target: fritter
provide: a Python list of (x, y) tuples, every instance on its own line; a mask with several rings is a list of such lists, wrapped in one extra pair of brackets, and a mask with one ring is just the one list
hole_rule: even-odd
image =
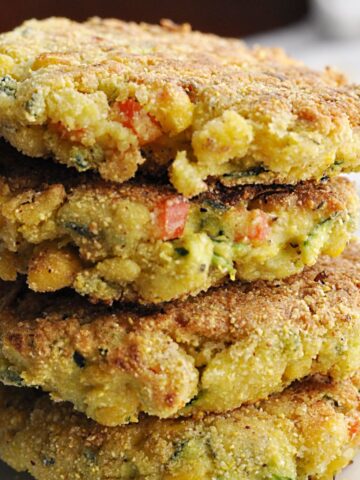
[(229, 189), (214, 185), (213, 189), (189, 201), (166, 184), (155, 184), (143, 179), (118, 185), (107, 183), (93, 175), (79, 174), (41, 160), (29, 160), (2, 148), (0, 162), (0, 279), (14, 281), (19, 273), (26, 274), (30, 289), (41, 292), (70, 287), (94, 301), (111, 302), (118, 299), (146, 303), (156, 303), (194, 295), (229, 278), (247, 280), (283, 278), (301, 271), (306, 265), (313, 265), (321, 254), (339, 255), (355, 229), (358, 213), (358, 198), (354, 187), (347, 179), (337, 178), (319, 183), (307, 182), (296, 185), (246, 186)]
[(347, 83), (343, 76), (328, 69), (319, 73), (290, 58), (282, 50), (262, 47), (248, 48), (239, 40), (221, 38), (192, 31), (189, 25), (178, 26), (168, 20), (157, 26), (94, 18), (84, 23), (78, 23), (62, 18), (51, 18), (43, 21), (31, 20), (0, 38), (0, 133), (21, 151), (31, 156), (54, 156), (58, 161), (82, 171), (94, 168), (105, 179), (121, 182), (132, 177), (138, 169), (169, 172), (172, 183), (178, 191), (186, 196), (192, 196), (208, 189), (206, 179), (214, 176), (227, 185), (255, 183), (293, 183), (360, 169), (360, 104), (359, 87)]
[(347, 377), (360, 368), (360, 245), (353, 245), (338, 259), (322, 258), (315, 266), (286, 280), (269, 283), (261, 281), (250, 284), (231, 284), (186, 301), (154, 307), (134, 307), (121, 305), (111, 308), (91, 305), (71, 292), (42, 295), (33, 293), (19, 285), (2, 284), (0, 324), (0, 378), (3, 383), (20, 386), (38, 386), (51, 393), (53, 399), (71, 401), (76, 407), (101, 424), (112, 426), (137, 421), (141, 412), (163, 418), (192, 415), (200, 416), (205, 412), (222, 412), (234, 409), (246, 402), (254, 402), (282, 390), (295, 380), (317, 373), (329, 376), (337, 380)]
[(254, 406), (245, 407), (224, 415), (210, 415), (198, 420), (188, 419), (179, 421), (169, 420), (143, 419), (141, 424), (114, 428), (102, 427), (73, 411), (70, 405), (55, 405), (45, 396), (39, 398), (36, 393), (22, 389), (0, 388), (0, 456), (18, 471), (30, 471), (37, 480), (69, 479), (88, 480), (126, 480), (135, 479), (158, 480), (306, 480), (332, 480), (334, 475), (352, 460), (360, 443), (360, 376), (338, 383), (331, 383), (322, 378), (311, 379), (265, 401)]

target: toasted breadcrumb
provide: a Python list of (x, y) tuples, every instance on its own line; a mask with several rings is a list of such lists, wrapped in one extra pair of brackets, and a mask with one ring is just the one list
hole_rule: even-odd
[(290, 183), (359, 170), (360, 147), (359, 126), (360, 110), (359, 87), (346, 83), (343, 76), (329, 69), (317, 72), (290, 58), (279, 49), (260, 47), (249, 48), (239, 41), (191, 31), (188, 25), (173, 28), (173, 23), (166, 22), (159, 26), (95, 18), (81, 24), (62, 18), (50, 18), (42, 21), (30, 20), (11, 32), (0, 35), (0, 133), (17, 148), (31, 156), (54, 156), (58, 161), (82, 171), (94, 168), (106, 179), (122, 182), (132, 177), (139, 170), (158, 169), (168, 171), (174, 186), (186, 196), (192, 196), (208, 189), (206, 178), (215, 177), (227, 185), (243, 183)]

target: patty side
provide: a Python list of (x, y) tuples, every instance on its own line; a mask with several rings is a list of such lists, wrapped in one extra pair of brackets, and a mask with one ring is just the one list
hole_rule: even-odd
[(33, 293), (19, 285), (2, 284), (0, 324), (0, 376), (2, 382), (19, 386), (38, 386), (49, 392), (55, 400), (73, 401), (75, 407), (100, 423), (112, 426), (137, 421), (141, 412), (163, 418), (192, 415), (200, 416), (205, 412), (222, 412), (234, 409), (247, 402), (254, 402), (282, 390), (295, 380), (318, 373), (340, 380), (347, 377), (360, 368), (360, 305), (359, 301), (360, 267), (359, 245), (353, 243), (339, 259), (322, 258), (315, 266), (285, 280), (247, 284), (231, 283), (182, 302), (150, 307), (115, 305), (110, 309), (104, 306), (89, 305), (87, 301), (69, 292), (43, 295)]
[(354, 186), (346, 179), (338, 178), (317, 183), (306, 182), (295, 185), (246, 186), (230, 189), (214, 184), (210, 191), (188, 201), (165, 183), (155, 184), (146, 177), (119, 185), (104, 182), (96, 176), (67, 171), (48, 162), (27, 159), (2, 146), (0, 164), (0, 278), (6, 281), (15, 280), (18, 273), (25, 274), (31, 289), (41, 292), (70, 287), (94, 301), (112, 302), (116, 300), (158, 303), (197, 294), (213, 285), (224, 283), (228, 278), (246, 280), (283, 278), (301, 271), (305, 266), (314, 264), (321, 254), (336, 256), (341, 253), (355, 228), (358, 215), (358, 199)]
[(224, 415), (209, 415), (200, 420), (185, 419), (180, 421), (145, 419), (140, 424), (109, 429), (98, 425), (73, 411), (69, 405), (52, 404), (46, 396), (38, 398), (36, 393), (23, 389), (0, 388), (0, 456), (18, 471), (30, 471), (37, 480), (49, 480), (55, 478), (76, 478), (80, 480), (116, 479), (181, 480), (210, 480), (214, 478), (245, 480), (283, 479), (296, 480), (329, 480), (352, 460), (360, 443), (360, 415), (359, 377), (333, 384), (323, 378), (315, 378), (294, 386), (282, 393), (252, 407), (246, 407)]
[(329, 69), (319, 73), (290, 58), (279, 49), (260, 47), (248, 48), (239, 40), (221, 38), (192, 31), (188, 25), (178, 26), (167, 20), (160, 26), (96, 19), (80, 24), (66, 19), (51, 18), (41, 21), (31, 20), (10, 32), (0, 35), (0, 133), (18, 149), (31, 156), (54, 156), (59, 161), (80, 171), (97, 170), (106, 179), (121, 182), (134, 176), (137, 170), (168, 171), (173, 184), (180, 193), (190, 197), (208, 189), (207, 178), (216, 177), (227, 185), (255, 183), (291, 183), (358, 170), (360, 145), (358, 132), (360, 113), (359, 91), (357, 86), (348, 84), (343, 76)]

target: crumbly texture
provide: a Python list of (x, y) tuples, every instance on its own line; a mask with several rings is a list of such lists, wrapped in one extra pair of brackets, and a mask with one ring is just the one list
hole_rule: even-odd
[(42, 160), (29, 160), (2, 146), (0, 153), (0, 279), (13, 282), (19, 273), (26, 274), (29, 287), (37, 292), (52, 291), (70, 287), (94, 301), (112, 302), (119, 299), (144, 303), (157, 303), (194, 295), (230, 278), (246, 280), (285, 278), (316, 262), (321, 254), (336, 256), (342, 252), (356, 226), (358, 214), (358, 199), (354, 186), (342, 177), (318, 183), (307, 182), (292, 186), (247, 186), (230, 189), (214, 185), (212, 190), (188, 201), (165, 183), (154, 184), (145, 179), (125, 183), (120, 186), (104, 182), (94, 175), (80, 174)]
[(54, 156), (58, 161), (82, 171), (95, 168), (106, 179), (122, 182), (132, 177), (139, 168), (154, 173), (168, 170), (173, 185), (187, 197), (208, 189), (206, 179), (215, 177), (227, 185), (243, 183), (290, 183), (359, 170), (360, 146), (359, 126), (360, 110), (359, 87), (346, 83), (343, 76), (328, 69), (319, 73), (290, 58), (282, 50), (260, 47), (248, 48), (242, 42), (191, 31), (189, 25), (178, 26), (169, 21), (163, 21), (161, 26), (130, 23), (95, 18), (81, 24), (60, 17), (40, 21), (30, 20), (13, 31), (0, 35), (0, 133), (18, 149), (31, 156)]
[(102, 427), (74, 412), (69, 405), (55, 405), (46, 397), (38, 397), (35, 393), (24, 389), (0, 388), (0, 456), (18, 471), (30, 471), (37, 480), (69, 479), (88, 480), (211, 480), (215, 479), (234, 480), (329, 480), (352, 460), (360, 443), (360, 399), (359, 395), (360, 379), (356, 378), (334, 384), (322, 378), (311, 379), (255, 406), (245, 407), (224, 415), (209, 415), (200, 420), (185, 419), (180, 421), (145, 419), (138, 425), (113, 428)]
[(253, 402), (282, 390), (295, 380), (319, 373), (343, 380), (360, 368), (360, 317), (359, 313), (360, 247), (353, 244), (338, 260), (323, 258), (312, 268), (285, 281), (272, 283), (234, 284), (212, 290), (188, 301), (148, 308), (142, 307), (118, 306), (111, 309), (91, 305), (71, 293), (39, 295), (17, 286), (2, 285), (0, 325), (0, 375), (3, 383), (21, 386), (39, 386), (51, 393), (53, 399), (71, 401), (75, 407), (100, 423), (111, 426), (137, 421), (141, 411), (162, 418), (189, 415), (201, 416), (205, 412), (222, 412), (234, 409), (246, 402)]

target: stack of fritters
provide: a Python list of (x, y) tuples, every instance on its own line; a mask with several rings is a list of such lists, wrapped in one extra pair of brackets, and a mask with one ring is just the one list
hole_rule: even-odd
[(350, 241), (357, 222), (358, 201), (354, 185), (337, 174), (360, 170), (360, 90), (334, 71), (315, 72), (276, 49), (246, 47), (243, 43), (190, 31), (190, 27), (165, 21), (159, 26), (93, 19), (81, 25), (62, 18), (27, 22), (12, 32), (0, 35), (0, 135), (11, 144), (0, 144), (0, 378), (4, 385), (0, 391), (0, 456), (16, 469), (30, 471), (36, 479), (123, 480), (328, 480), (352, 459), (360, 442), (360, 245)]

